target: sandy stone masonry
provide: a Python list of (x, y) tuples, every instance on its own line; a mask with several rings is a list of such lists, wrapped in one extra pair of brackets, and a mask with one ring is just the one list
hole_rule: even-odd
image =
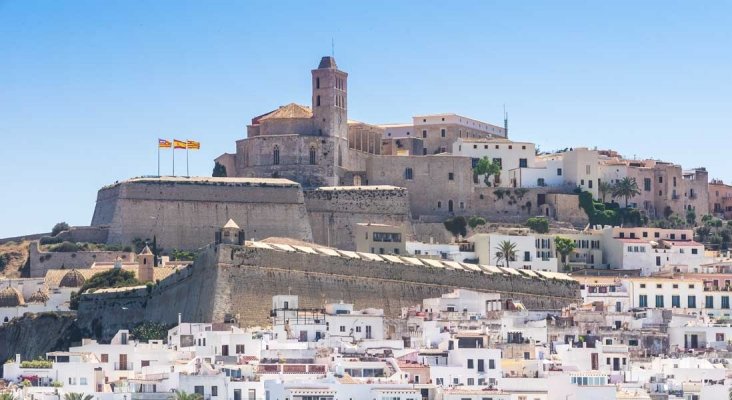
[(119, 328), (145, 320), (156, 320), (174, 324), (180, 311), (186, 321), (222, 321), (229, 317), (236, 317), (244, 325), (268, 324), (269, 297), (284, 293), (298, 294), (302, 307), (320, 307), (327, 302), (342, 300), (354, 303), (358, 308), (382, 307), (389, 318), (399, 315), (401, 308), (418, 304), (424, 299), (438, 296), (458, 288), (500, 293), (503, 299), (521, 301), (531, 309), (558, 309), (579, 299), (579, 284), (570, 277), (563, 274), (516, 270), (406, 257), (382, 256), (323, 248), (253, 242), (247, 242), (245, 246), (223, 245), (205, 247), (193, 265), (164, 279), (149, 292), (146, 288), (119, 290), (102, 290), (82, 296), (79, 310), (80, 326), (99, 337), (111, 336)]

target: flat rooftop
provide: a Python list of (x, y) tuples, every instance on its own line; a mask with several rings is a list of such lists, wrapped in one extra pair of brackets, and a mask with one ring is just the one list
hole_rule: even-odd
[(112, 184), (104, 187), (108, 188), (123, 184), (143, 183), (144, 184), (187, 184), (204, 185), (227, 186), (268, 186), (291, 187), (299, 187), (299, 184), (290, 180), (281, 178), (250, 178), (228, 177), (194, 177), (172, 176), (143, 176), (116, 182)]

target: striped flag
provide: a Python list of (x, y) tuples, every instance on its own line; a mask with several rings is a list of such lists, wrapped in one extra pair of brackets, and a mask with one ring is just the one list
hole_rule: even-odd
[(191, 140), (188, 140), (187, 143), (187, 148), (190, 150), (196, 150), (200, 149), (200, 142)]
[(159, 139), (158, 146), (159, 144), (159, 148), (163, 148), (167, 149), (172, 147), (172, 143), (168, 140), (164, 139)]
[(174, 149), (186, 149), (187, 147), (187, 142), (182, 140), (174, 139)]

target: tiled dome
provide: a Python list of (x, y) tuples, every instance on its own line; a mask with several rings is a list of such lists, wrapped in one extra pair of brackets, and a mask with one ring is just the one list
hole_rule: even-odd
[(37, 289), (39, 290), (32, 294), (28, 300), (28, 303), (46, 303), (50, 298), (48, 294), (42, 289)]
[(75, 269), (72, 270), (65, 274), (59, 283), (59, 287), (81, 287), (85, 282), (85, 277), (79, 272)]
[(0, 307), (14, 307), (22, 305), (25, 303), (22, 294), (16, 289), (12, 287), (8, 287), (0, 291)]

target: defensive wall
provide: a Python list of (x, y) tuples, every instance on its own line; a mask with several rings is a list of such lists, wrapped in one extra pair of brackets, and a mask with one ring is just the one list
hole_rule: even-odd
[(38, 241), (34, 241), (29, 244), (30, 277), (44, 277), (47, 271), (53, 269), (82, 269), (89, 268), (94, 262), (113, 262), (119, 257), (125, 262), (130, 262), (135, 260), (135, 253), (131, 252), (117, 251), (89, 251), (67, 252), (50, 252), (40, 250)]
[(171, 275), (150, 288), (103, 290), (82, 296), (79, 308), (79, 321), (81, 329), (95, 337), (108, 339), (119, 329), (146, 320), (176, 323), (179, 311), (185, 321), (205, 321), (222, 322), (229, 316), (236, 317), (242, 325), (269, 325), (270, 298), (274, 295), (288, 293), (300, 295), (300, 307), (321, 307), (328, 302), (343, 301), (355, 304), (356, 308), (383, 308), (387, 317), (397, 317), (403, 307), (421, 304), (422, 299), (436, 297), (458, 288), (500, 293), (503, 298), (521, 301), (530, 309), (557, 309), (579, 300), (579, 284), (564, 274), (540, 273), (404, 257), (383, 256), (327, 249), (248, 242), (244, 246), (222, 245), (205, 247), (194, 264)]
[(347, 186), (343, 187), (325, 187), (304, 191), (306, 207), (315, 242), (331, 247), (348, 250), (355, 250), (355, 224), (365, 222), (395, 225), (403, 225), (409, 230), (409, 205), (407, 191), (403, 188), (388, 186)]
[(312, 233), (307, 217), (303, 194), (299, 184), (283, 179), (182, 177), (154, 177), (129, 179), (100, 189), (91, 225), (108, 227), (108, 244), (129, 244), (135, 239), (151, 240), (155, 236), (160, 247), (168, 249), (177, 248), (194, 249), (207, 245), (216, 230), (232, 219), (253, 238), (265, 238), (271, 236), (283, 236), (308, 241), (312, 240)]

